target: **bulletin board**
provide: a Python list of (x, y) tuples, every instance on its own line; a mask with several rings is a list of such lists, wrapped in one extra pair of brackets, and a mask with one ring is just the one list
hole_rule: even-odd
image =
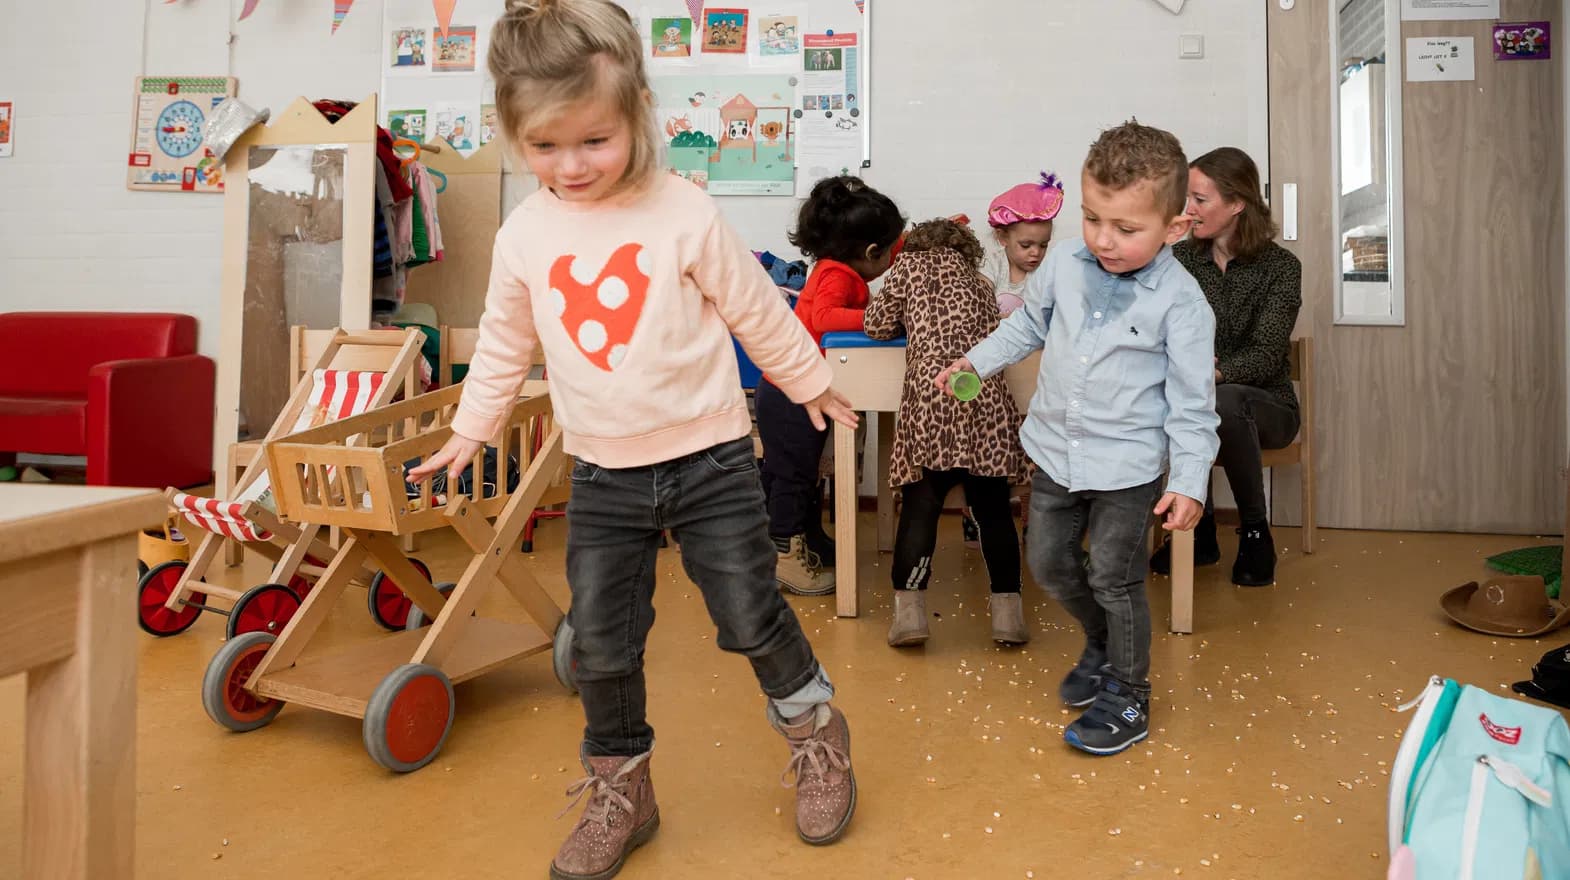
[[(870, 161), (869, 90), (870, 0), (715, 0), (617, 0), (632, 16), (645, 42), (645, 60), (657, 102), (657, 119), (670, 169), (718, 195), (804, 195), (819, 178), (866, 168)], [(383, 123), (396, 134), (420, 141), (446, 140), (466, 157), (496, 137), (495, 89), (485, 69), (491, 27), (504, 10), (504, 0), (464, 0), (443, 34), (429, 0), (386, 0), (381, 38)]]
[(202, 192), (223, 192), (223, 166), (203, 144), (208, 116), (226, 98), (235, 94), (236, 80), (231, 77), (139, 77), (134, 80), (131, 143), (128, 159), (127, 187), (134, 190)]

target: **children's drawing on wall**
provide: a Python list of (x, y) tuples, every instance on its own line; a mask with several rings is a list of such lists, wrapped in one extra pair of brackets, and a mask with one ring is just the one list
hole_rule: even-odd
[(664, 76), (654, 80), (660, 124), (667, 138), (667, 163), (673, 171), (718, 195), (789, 195), (793, 192), (795, 129), (791, 115), (797, 101), (792, 78), (784, 75)]
[(402, 110), (389, 110), (387, 128), (395, 138), (405, 138), (422, 143), (426, 133), (427, 114), (425, 109), (404, 109)]
[(704, 37), (702, 48), (705, 53), (730, 54), (744, 54), (746, 50), (747, 23), (749, 12), (745, 9), (711, 9), (704, 10)]
[(799, 19), (796, 15), (773, 14), (760, 16), (758, 20), (759, 54), (765, 57), (796, 56), (801, 50)]
[(477, 30), (474, 26), (452, 26), (446, 36), (438, 34), (435, 38), (435, 55), (434, 70), (445, 72), (471, 72), (475, 70)]
[(1551, 56), (1550, 36), (1550, 21), (1531, 21), (1526, 22), (1496, 22), (1493, 26), (1494, 56), (1495, 60), (1548, 60)]
[(418, 27), (398, 27), (391, 30), (391, 51), (389, 65), (393, 68), (420, 68), (426, 66), (427, 29)]
[(651, 21), (652, 56), (657, 59), (688, 58), (692, 57), (692, 38), (693, 20), (685, 17), (655, 17)]
[(479, 132), (479, 116), (472, 106), (467, 107), (460, 105), (439, 105), (431, 109), (430, 131), (427, 133), (439, 139), (445, 140), (461, 153), (467, 155), (478, 147), (477, 139)]
[(499, 120), (495, 104), (482, 104), (480, 114), (480, 121), (479, 144), (482, 146), (496, 139), (499, 128)]
[(0, 102), (0, 157), (12, 157), (13, 141), (13, 102)]

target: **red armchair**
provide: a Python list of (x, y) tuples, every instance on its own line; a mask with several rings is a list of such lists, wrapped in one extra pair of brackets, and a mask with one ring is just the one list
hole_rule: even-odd
[(196, 320), (188, 315), (157, 313), (60, 312), (14, 312), (0, 314), (0, 457), (20, 452), (87, 457), (88, 484), (153, 487), (202, 485), (212, 480), (215, 363), (196, 353)]

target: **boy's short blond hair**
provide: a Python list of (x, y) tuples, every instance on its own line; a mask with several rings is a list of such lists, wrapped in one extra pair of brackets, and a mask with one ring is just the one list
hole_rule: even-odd
[(1170, 132), (1131, 121), (1103, 131), (1091, 146), (1083, 169), (1096, 183), (1114, 190), (1123, 190), (1142, 182), (1150, 182), (1155, 196), (1155, 205), (1168, 221), (1185, 211), (1189, 165), (1180, 142)]

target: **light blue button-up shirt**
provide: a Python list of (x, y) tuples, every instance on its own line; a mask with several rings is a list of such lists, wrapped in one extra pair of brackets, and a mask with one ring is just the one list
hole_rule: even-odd
[(1021, 431), (1023, 447), (1040, 469), (1069, 491), (1108, 491), (1146, 484), (1168, 469), (1168, 489), (1202, 502), (1218, 447), (1214, 373), (1214, 317), (1200, 287), (1165, 246), (1145, 268), (1121, 276), (1106, 272), (1080, 238), (1055, 247), (1026, 284), (1025, 303), (966, 355), (983, 378), (1041, 349), (1039, 380)]

